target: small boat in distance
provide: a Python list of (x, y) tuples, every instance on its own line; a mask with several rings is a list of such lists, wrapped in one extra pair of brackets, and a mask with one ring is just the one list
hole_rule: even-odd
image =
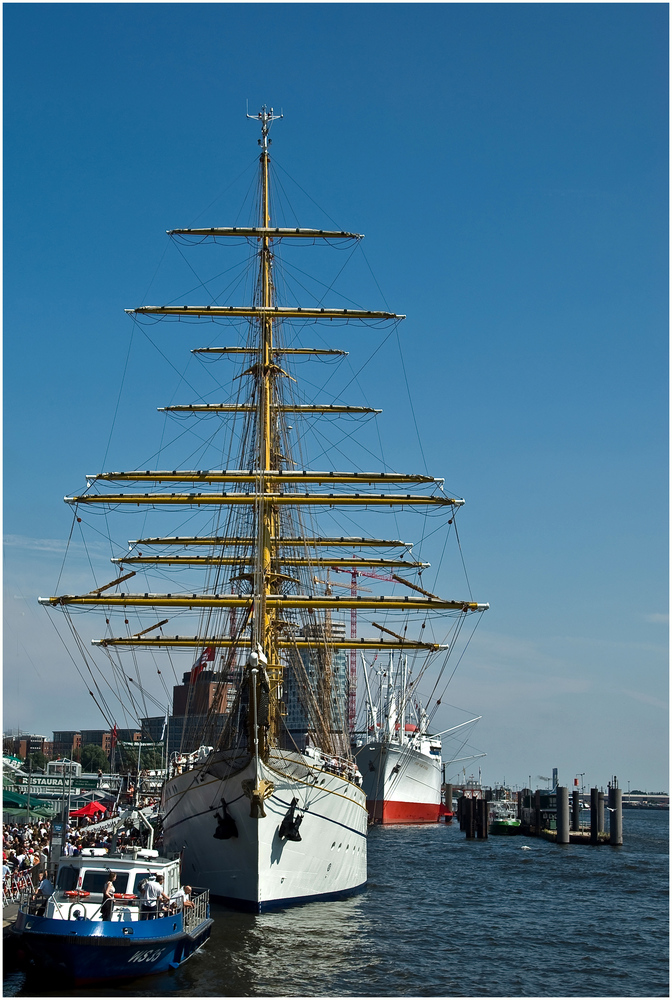
[(506, 800), (490, 802), (489, 811), (489, 833), (492, 835), (503, 835), (505, 836), (516, 835), (520, 833), (521, 822), (517, 815), (517, 810), (516, 803)]

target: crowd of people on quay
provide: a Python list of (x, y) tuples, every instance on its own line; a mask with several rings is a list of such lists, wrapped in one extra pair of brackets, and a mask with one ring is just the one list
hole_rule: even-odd
[(37, 886), (45, 875), (48, 867), (51, 824), (43, 820), (31, 823), (19, 823), (7, 822), (3, 824), (3, 904), (14, 899), (24, 889)]

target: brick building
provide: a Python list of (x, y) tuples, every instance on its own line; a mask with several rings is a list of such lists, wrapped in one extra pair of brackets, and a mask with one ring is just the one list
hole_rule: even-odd
[(209, 734), (208, 738), (216, 742), (221, 734), (226, 717), (234, 701), (242, 670), (241, 666), (226, 667), (225, 655), (220, 655), (218, 664), (213, 647), (205, 650), (190, 671), (184, 672), (181, 684), (173, 687), (172, 713), (168, 719), (161, 716), (142, 719), (143, 736), (159, 743), (165, 743), (168, 755), (177, 752), (190, 753), (203, 743), (205, 729)]
[(53, 757), (64, 757), (70, 759), (74, 758), (76, 752), (80, 750), (82, 745), (81, 732), (78, 730), (75, 731), (70, 730), (66, 731), (53, 731)]
[(44, 736), (38, 735), (19, 734), (16, 736), (3, 737), (3, 748), (4, 752), (17, 756), (24, 760), (31, 754), (37, 752), (41, 752), (48, 756), (48, 753), (45, 747), (51, 750), (52, 744), (46, 741)]

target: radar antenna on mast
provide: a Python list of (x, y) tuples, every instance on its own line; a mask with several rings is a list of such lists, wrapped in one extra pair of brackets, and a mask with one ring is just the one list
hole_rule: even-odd
[(249, 115), (249, 103), (248, 101), (246, 118), (261, 121), (262, 138), (258, 140), (258, 144), (266, 151), (272, 140), (268, 139), (268, 133), (273, 122), (284, 117), (282, 113), (278, 115), (274, 114), (273, 108), (267, 109), (266, 105), (263, 105), (261, 111), (256, 115)]

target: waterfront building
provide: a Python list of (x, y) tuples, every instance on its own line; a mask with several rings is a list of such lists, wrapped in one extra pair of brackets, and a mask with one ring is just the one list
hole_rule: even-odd
[(98, 729), (94, 730), (81, 729), (81, 743), (82, 747), (89, 745), (101, 746), (108, 757), (110, 757), (113, 743), (117, 744), (121, 742), (137, 742), (141, 740), (141, 732), (135, 728), (116, 729), (116, 737), (111, 729), (102, 730)]
[(207, 647), (190, 670), (183, 673), (182, 683), (173, 687), (172, 713), (168, 716), (142, 718), (142, 739), (165, 744), (168, 760), (173, 753), (189, 753), (197, 749), (203, 742), (203, 733), (207, 733), (207, 740), (214, 745), (221, 735), (226, 717), (235, 699), (236, 686), (239, 682), (242, 668), (237, 664), (228, 667), (225, 655), (221, 653), (218, 664), (213, 647)]
[(82, 745), (81, 730), (69, 730), (65, 731), (53, 731), (53, 755), (70, 758), (74, 756), (75, 752), (80, 750)]
[(3, 736), (3, 751), (10, 754), (18, 757), (24, 760), (31, 754), (38, 752), (43, 753), (48, 756), (48, 751), (52, 746), (51, 741), (48, 742), (43, 735), (31, 735), (20, 733), (15, 736)]
[[(348, 714), (349, 682), (347, 649), (328, 649), (328, 641), (344, 641), (346, 636), (345, 622), (328, 619), (322, 623), (304, 627), (301, 636), (306, 639), (325, 640), (324, 650), (318, 645), (295, 652), (291, 660), (292, 669), (286, 671), (283, 686), (283, 697), (286, 713), (285, 720), (286, 736), (285, 741), (289, 747), (296, 746), (303, 750), (307, 742), (315, 743), (317, 734), (309, 726), (308, 719), (314, 716), (316, 707), (333, 739), (340, 731), (348, 729)], [(340, 747), (342, 753), (348, 753), (349, 747)]]

